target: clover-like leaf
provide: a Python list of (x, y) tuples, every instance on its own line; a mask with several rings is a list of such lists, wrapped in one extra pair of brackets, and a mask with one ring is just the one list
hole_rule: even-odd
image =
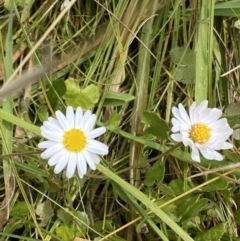
[(70, 78), (65, 81), (66, 87), (66, 92), (63, 96), (64, 101), (65, 99), (66, 104), (73, 107), (74, 108), (81, 107), (85, 110), (92, 109), (97, 102), (98, 102), (99, 96), (99, 90), (97, 86), (92, 84), (81, 90), (78, 84), (73, 78)]

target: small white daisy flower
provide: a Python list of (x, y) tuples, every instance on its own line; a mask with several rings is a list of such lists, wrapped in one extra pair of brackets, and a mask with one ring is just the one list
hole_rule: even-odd
[(189, 110), (189, 116), (182, 104), (178, 104), (178, 108), (173, 107), (172, 112), (175, 118), (172, 118), (172, 122), (173, 126), (171, 130), (174, 134), (170, 135), (172, 139), (178, 142), (183, 142), (184, 146), (188, 146), (192, 149), (191, 156), (194, 161), (200, 162), (199, 150), (206, 159), (213, 160), (223, 160), (223, 156), (215, 150), (227, 149), (231, 149), (233, 145), (226, 141), (233, 132), (233, 131), (229, 126), (227, 122), (226, 118), (218, 119), (222, 116), (222, 111), (216, 108), (207, 108), (208, 104), (207, 99), (200, 104), (197, 107), (195, 102), (192, 103)]
[(48, 163), (51, 167), (55, 165), (54, 172), (57, 174), (61, 172), (66, 166), (66, 177), (71, 179), (77, 167), (79, 177), (81, 178), (87, 173), (87, 163), (91, 169), (95, 170), (97, 165), (100, 161), (99, 155), (104, 155), (108, 154), (108, 147), (104, 144), (98, 141), (94, 140), (94, 138), (98, 137), (107, 131), (105, 127), (93, 128), (96, 121), (96, 115), (92, 114), (90, 110), (87, 110), (84, 114), (80, 107), (77, 108), (75, 114), (72, 107), (68, 106), (66, 110), (66, 117), (61, 111), (56, 111), (56, 118), (49, 117), (47, 121), (45, 121), (41, 127), (41, 135), (49, 140), (38, 143), (38, 148), (45, 148), (46, 150), (40, 154), (43, 159), (49, 159)]

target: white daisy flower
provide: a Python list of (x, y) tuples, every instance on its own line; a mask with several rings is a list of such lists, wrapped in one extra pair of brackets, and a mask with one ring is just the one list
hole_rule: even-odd
[(226, 118), (218, 119), (222, 116), (222, 111), (216, 108), (207, 108), (208, 104), (207, 99), (197, 106), (195, 102), (191, 105), (189, 111), (189, 116), (182, 104), (178, 104), (178, 108), (173, 107), (172, 112), (174, 116), (172, 120), (173, 127), (171, 132), (176, 133), (171, 135), (172, 139), (178, 142), (183, 142), (184, 146), (188, 146), (192, 149), (191, 156), (194, 161), (200, 162), (199, 150), (206, 159), (213, 160), (223, 160), (223, 156), (215, 150), (228, 149), (233, 148), (233, 145), (226, 141), (233, 132), (233, 131), (229, 126), (227, 122)]
[(48, 164), (51, 166), (55, 166), (54, 171), (57, 174), (61, 172), (66, 166), (66, 177), (71, 179), (77, 167), (79, 177), (81, 178), (87, 173), (87, 163), (91, 169), (95, 170), (97, 165), (100, 161), (99, 155), (104, 155), (108, 154), (108, 147), (104, 144), (98, 141), (94, 140), (94, 138), (98, 137), (107, 131), (105, 127), (93, 128), (96, 121), (96, 115), (92, 114), (90, 110), (87, 110), (84, 114), (80, 107), (77, 108), (75, 114), (72, 107), (68, 106), (66, 110), (66, 117), (61, 111), (56, 111), (56, 119), (49, 116), (48, 120), (44, 122), (41, 128), (41, 135), (49, 140), (38, 143), (38, 148), (45, 148), (46, 150), (40, 154), (43, 159), (49, 159)]

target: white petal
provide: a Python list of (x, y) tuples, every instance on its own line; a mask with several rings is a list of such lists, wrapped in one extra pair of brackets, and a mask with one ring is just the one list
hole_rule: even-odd
[(67, 155), (65, 155), (60, 158), (59, 161), (56, 165), (54, 169), (54, 173), (57, 174), (59, 173), (65, 168), (69, 161), (69, 154)]
[(94, 140), (90, 139), (92, 140), (88, 140), (88, 145), (87, 143), (86, 150), (87, 150), (96, 154), (104, 155), (108, 154), (108, 147), (104, 144), (98, 141)]
[(67, 178), (71, 178), (73, 176), (76, 169), (77, 157), (78, 156), (74, 153), (71, 153), (69, 157), (69, 161), (67, 166), (66, 175)]
[(197, 150), (192, 149), (191, 152), (191, 156), (194, 161), (199, 162), (200, 162), (200, 160), (199, 151)]
[(43, 134), (41, 135), (47, 139), (51, 140), (52, 141), (58, 142), (62, 142), (62, 135), (63, 137), (62, 133), (50, 131), (46, 130), (43, 130), (41, 134)]
[(227, 121), (227, 119), (225, 118), (221, 118), (221, 119), (214, 121), (210, 123), (209, 124), (209, 128), (210, 126), (213, 130), (214, 129), (224, 126), (228, 126)]
[(82, 153), (79, 153), (77, 156), (77, 166), (79, 177), (81, 178), (86, 174), (87, 170), (87, 164), (85, 158)]
[(208, 102), (206, 99), (205, 101), (203, 101), (200, 105), (196, 106), (194, 110), (193, 111), (193, 117), (194, 123), (201, 122), (201, 118), (202, 114), (201, 112), (207, 108)]
[(181, 104), (179, 104), (179, 111), (184, 121), (183, 123), (186, 123), (190, 125), (191, 124), (189, 116), (186, 111), (183, 105)]
[(52, 141), (42, 141), (44, 142), (40, 142), (38, 145), (39, 148), (48, 148), (56, 144), (56, 142)]
[(66, 110), (66, 117), (67, 121), (72, 128), (74, 127), (74, 120), (75, 116), (74, 115), (74, 111), (72, 107), (70, 106), (68, 106)]
[(190, 107), (189, 110), (189, 115), (191, 123), (192, 124), (196, 123), (195, 122), (194, 117), (194, 111), (196, 107), (196, 102), (193, 102)]
[(82, 152), (82, 153), (85, 158), (85, 159), (92, 170), (95, 170), (96, 168), (96, 166), (94, 162), (91, 157), (91, 155), (89, 155), (89, 152), (85, 150)]
[(75, 128), (81, 128), (82, 120), (83, 116), (83, 112), (81, 107), (79, 107), (76, 109), (75, 118)]
[(177, 120), (179, 120), (180, 123), (186, 123), (186, 120), (183, 118), (187, 115), (186, 111), (182, 105), (183, 104), (179, 104), (179, 108), (180, 106), (181, 108), (184, 113), (182, 114), (178, 108), (174, 107), (172, 108), (172, 112), (174, 116)]
[(100, 160), (99, 156), (94, 153), (89, 152), (89, 154), (91, 157), (92, 161), (96, 164), (100, 163)]
[(60, 151), (54, 155), (49, 159), (48, 164), (50, 166), (55, 166), (61, 159), (63, 157), (66, 155), (64, 151)]
[(46, 121), (43, 123), (43, 127), (42, 125), (41, 130), (46, 130), (59, 132), (63, 132), (63, 130), (59, 123), (58, 122), (57, 120), (55, 123), (54, 123), (50, 121)]
[(214, 151), (214, 160), (221, 161), (223, 160), (223, 156), (219, 153), (216, 151)]
[(89, 119), (92, 114), (90, 110), (87, 110), (83, 115), (82, 121), (81, 124), (81, 129), (86, 123), (86, 121), (87, 123)]
[(85, 132), (88, 132), (92, 130), (96, 122), (96, 116), (97, 115), (93, 114), (88, 118), (88, 120), (82, 123), (82, 127)]
[(106, 132), (106, 128), (104, 127), (100, 127), (98, 128), (97, 128), (87, 133), (87, 138), (89, 139), (93, 139), (97, 137), (98, 137)]
[(207, 109), (202, 112), (203, 117), (204, 115), (203, 121), (207, 123), (211, 123), (214, 122), (220, 118), (222, 114), (222, 111), (220, 109), (214, 108), (212, 109)]
[(223, 156), (219, 153), (213, 149), (206, 147), (204, 147), (200, 149), (200, 151), (205, 158), (209, 160), (216, 160), (220, 161), (223, 160)]
[(69, 125), (71, 124), (69, 123), (68, 122), (66, 118), (61, 111), (57, 111), (55, 112), (56, 116), (56, 117), (59, 123), (63, 129), (64, 130), (66, 131), (74, 127)]
[(49, 117), (48, 119), (49, 120), (45, 122), (49, 122), (55, 125), (56, 125), (60, 126), (58, 121), (54, 118), (53, 117)]
[(225, 149), (232, 149), (233, 147), (233, 145), (232, 144), (228, 142), (224, 142), (224, 145), (222, 147), (223, 151)]
[(182, 135), (180, 134), (172, 134), (171, 137), (174, 141), (179, 142), (183, 141), (182, 140)]
[(58, 152), (62, 150), (63, 150), (63, 145), (61, 143), (57, 143), (59, 144), (56, 144), (48, 148), (43, 152), (41, 153), (41, 157), (44, 159), (50, 158), (51, 157), (57, 153)]

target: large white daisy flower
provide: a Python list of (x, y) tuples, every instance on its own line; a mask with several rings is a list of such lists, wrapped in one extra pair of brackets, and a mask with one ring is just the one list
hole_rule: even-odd
[(218, 119), (222, 116), (222, 111), (216, 108), (207, 108), (208, 104), (207, 99), (197, 106), (195, 102), (192, 103), (189, 110), (189, 116), (182, 104), (178, 104), (178, 108), (173, 107), (172, 112), (174, 116), (172, 120), (173, 127), (171, 132), (176, 133), (171, 135), (172, 139), (178, 142), (183, 142), (184, 146), (188, 146), (192, 149), (191, 156), (194, 161), (200, 162), (199, 150), (206, 159), (213, 160), (223, 160), (223, 156), (215, 150), (228, 149), (233, 148), (233, 145), (226, 141), (232, 133), (233, 131), (229, 126), (227, 122), (226, 118)]
[(100, 127), (93, 130), (96, 120), (96, 115), (92, 114), (90, 110), (87, 110), (84, 114), (80, 107), (77, 108), (75, 114), (72, 107), (68, 106), (66, 110), (66, 117), (61, 111), (56, 111), (56, 118), (49, 117), (47, 121), (44, 122), (41, 128), (42, 136), (49, 140), (38, 143), (38, 148), (46, 148), (46, 150), (40, 154), (43, 159), (49, 159), (48, 163), (51, 167), (55, 165), (54, 172), (57, 174), (61, 172), (66, 166), (66, 177), (71, 178), (74, 174), (77, 167), (79, 177), (81, 178), (87, 173), (87, 163), (91, 169), (95, 170), (97, 165), (100, 161), (99, 155), (104, 155), (108, 154), (108, 147), (104, 144), (93, 139), (105, 133), (106, 129), (105, 127)]

